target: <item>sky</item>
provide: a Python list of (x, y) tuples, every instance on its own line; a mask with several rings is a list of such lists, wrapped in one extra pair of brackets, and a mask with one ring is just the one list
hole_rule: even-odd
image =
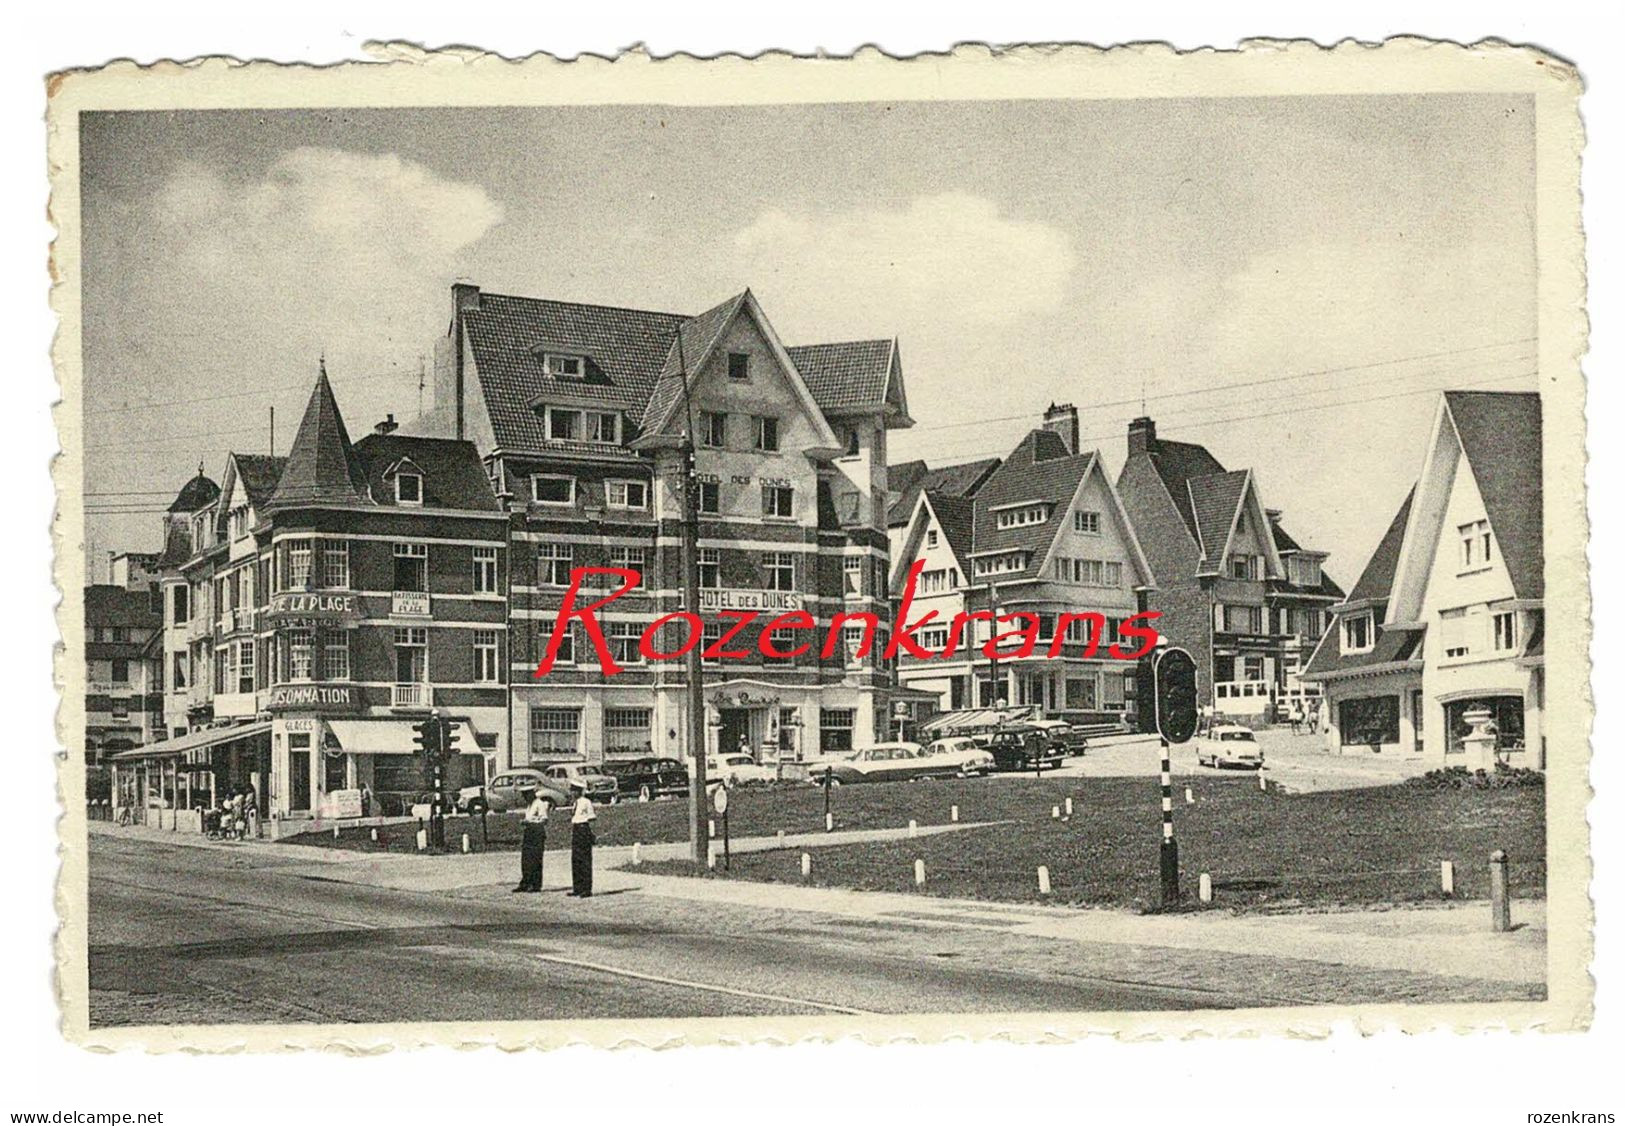
[(267, 451), (285, 453), (323, 356), (352, 435), (417, 413), (421, 364), (450, 319), (450, 283), (463, 278), (492, 291), (696, 314), (749, 286), (786, 344), (897, 337), (914, 428), (893, 433), (892, 459), (943, 463), (1005, 454), (1053, 401), (1077, 405), (1085, 447), (1099, 447), (1113, 473), (1122, 463), (1128, 419), (1147, 412), (1163, 436), (1204, 443), (1227, 468), (1254, 468), (1264, 499), (1301, 543), (1330, 552), (1329, 573), (1350, 586), (1418, 472), (1439, 388), (1533, 390), (1536, 317), (1532, 101), (1512, 96), (1418, 96), (813, 105), (709, 108), (654, 106), (92, 114), (82, 121), (87, 547), (93, 577), (110, 551), (158, 549), (161, 511), (199, 464), (218, 481), (228, 450)]

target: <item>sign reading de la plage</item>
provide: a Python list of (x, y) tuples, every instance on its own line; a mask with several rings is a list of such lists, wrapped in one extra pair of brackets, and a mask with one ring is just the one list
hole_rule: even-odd
[(307, 592), (291, 591), (272, 594), (268, 613), (270, 617), (282, 619), (291, 618), (302, 618), (325, 622), (344, 622), (360, 618), (356, 594), (346, 592)]

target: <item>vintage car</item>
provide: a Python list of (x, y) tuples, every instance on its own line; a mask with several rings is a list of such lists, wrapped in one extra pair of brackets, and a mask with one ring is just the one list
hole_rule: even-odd
[(645, 802), (668, 796), (686, 796), (689, 791), (689, 772), (687, 767), (676, 759), (660, 757), (643, 757), (635, 759), (605, 764), (604, 770), (617, 779), (619, 798), (623, 800), (630, 798)]
[(1261, 770), (1264, 765), (1264, 755), (1253, 731), (1245, 726), (1233, 725), (1216, 725), (1194, 741), (1198, 764), (1220, 769), (1231, 767), (1248, 768)]
[(974, 739), (963, 736), (951, 736), (935, 740), (925, 747), (926, 755), (937, 758), (954, 767), (954, 773), (961, 775), (978, 775), (990, 773), (995, 768), (995, 759), (991, 752), (978, 745)]
[(483, 812), (501, 812), (525, 809), (534, 793), (538, 794), (553, 808), (568, 806), (573, 803), (573, 797), (562, 783), (545, 776), (542, 770), (534, 768), (519, 768), (499, 773), (483, 786), (464, 787), (458, 791), (454, 804), (456, 811), (477, 815)]

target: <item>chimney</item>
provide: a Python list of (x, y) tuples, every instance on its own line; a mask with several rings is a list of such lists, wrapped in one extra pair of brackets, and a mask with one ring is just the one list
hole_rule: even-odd
[(385, 420), (376, 424), (374, 428), (374, 433), (378, 435), (388, 435), (398, 429), (398, 425), (396, 422), (392, 413), (387, 415)]
[(1143, 416), (1130, 421), (1128, 429), (1128, 453), (1131, 457), (1136, 454), (1156, 452), (1157, 440), (1155, 422), (1149, 417)]
[(470, 282), (462, 281), (455, 281), (452, 286), (452, 290), (454, 305), (454, 311), (459, 314), (466, 311), (478, 311), (481, 303), (479, 286)]
[(1077, 455), (1080, 441), (1078, 411), (1071, 403), (1056, 404), (1052, 403), (1046, 411), (1043, 417), (1044, 428), (1060, 435), (1065, 443), (1069, 453)]

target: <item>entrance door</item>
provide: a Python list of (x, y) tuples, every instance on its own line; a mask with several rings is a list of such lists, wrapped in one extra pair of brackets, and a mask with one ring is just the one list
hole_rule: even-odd
[(289, 811), (308, 811), (311, 807), (312, 773), (308, 734), (288, 735), (289, 749)]
[(739, 752), (742, 739), (748, 751), (754, 756), (756, 749), (749, 744), (750, 728), (750, 712), (746, 709), (733, 708), (720, 710), (721, 724), (718, 741), (718, 754)]
[(324, 752), (323, 756), (324, 768), (323, 788), (325, 793), (332, 793), (336, 791), (346, 789), (346, 760), (344, 754), (340, 753)]

